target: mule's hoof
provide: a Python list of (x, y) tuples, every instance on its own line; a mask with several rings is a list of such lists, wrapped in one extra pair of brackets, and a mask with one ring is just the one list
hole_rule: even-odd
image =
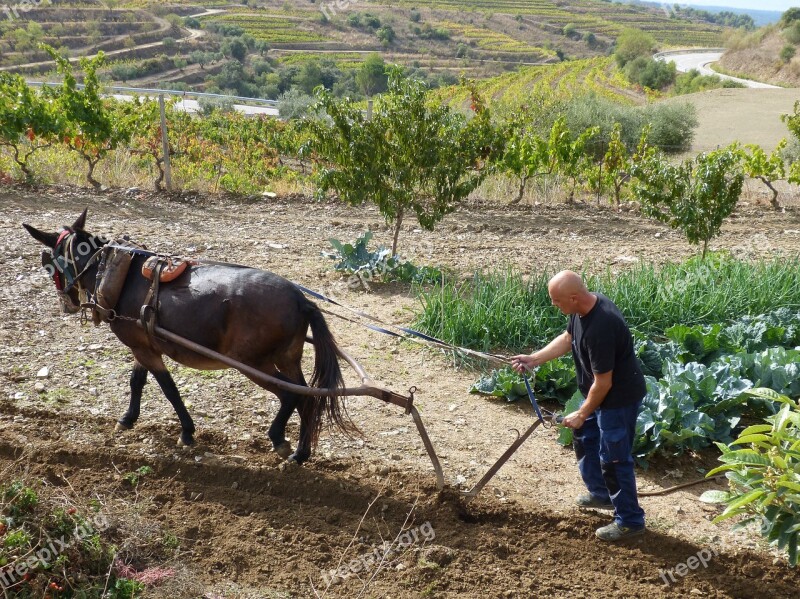
[(307, 456), (298, 455), (298, 453), (295, 453), (288, 457), (287, 463), (301, 465), (310, 458)]
[(289, 458), (292, 453), (292, 449), (291, 445), (288, 441), (284, 441), (284, 442), (274, 448), (275, 453), (277, 453), (281, 458), (285, 459)]
[(129, 430), (130, 430), (134, 427), (126, 425), (118, 421), (115, 425), (115, 432), (123, 432)]
[(177, 442), (177, 447), (189, 447), (194, 445), (194, 441), (193, 437), (181, 435)]

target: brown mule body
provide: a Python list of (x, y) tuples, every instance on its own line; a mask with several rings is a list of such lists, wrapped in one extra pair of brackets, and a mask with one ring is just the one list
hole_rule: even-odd
[[(341, 388), (343, 384), (336, 343), (319, 309), (293, 283), (271, 272), (226, 263), (198, 263), (189, 265), (177, 278), (160, 286), (157, 298), (156, 320), (159, 326), (182, 337), (265, 373), (295, 384), (307, 385), (300, 366), (308, 329), (312, 332), (316, 357), (310, 386), (331, 389)], [(139, 417), (141, 396), (148, 372), (152, 374), (177, 413), (182, 427), (180, 442), (187, 445), (193, 442), (194, 424), (163, 361), (164, 354), (186, 366), (203, 370), (224, 369), (228, 366), (170, 342), (151, 337), (137, 321), (142, 307), (146, 303), (151, 284), (140, 272), (149, 255), (135, 252), (109, 326), (121, 342), (131, 349), (134, 357), (129, 408), (119, 421), (119, 428), (131, 428)], [(44, 233), (24, 224), (30, 235), (51, 249), (43, 254), (43, 264), (54, 278), (65, 312), (74, 312), (80, 305), (81, 297), (94, 295), (97, 270), (97, 254), (108, 242), (85, 232), (85, 211), (77, 221), (59, 234)], [(326, 412), (331, 423), (347, 433), (354, 430), (336, 395), (311, 397), (289, 392), (259, 381), (253, 381), (278, 396), (281, 406), (269, 429), (269, 436), (275, 449), (280, 455), (301, 463), (309, 458), (318, 438)], [(285, 426), (296, 408), (301, 422), (298, 450), (293, 455), (285, 436)]]

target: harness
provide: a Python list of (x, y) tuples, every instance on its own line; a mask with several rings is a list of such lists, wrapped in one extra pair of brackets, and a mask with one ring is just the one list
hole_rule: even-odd
[[(80, 307), (83, 311), (82, 322), (89, 321), (87, 311), (91, 311), (91, 320), (96, 326), (101, 322), (111, 322), (115, 320), (139, 321), (148, 335), (152, 346), (155, 342), (155, 329), (157, 325), (158, 300), (162, 271), (172, 262), (169, 256), (160, 255), (133, 244), (126, 240), (105, 244), (94, 252), (79, 273), (74, 244), (75, 233), (72, 229), (66, 228), (60, 233), (52, 252), (54, 266), (53, 279), (57, 290), (63, 296), (67, 296), (74, 287), (78, 288)], [(151, 265), (153, 277), (138, 318), (123, 316), (115, 311), (118, 296), (112, 300), (113, 305), (101, 305), (98, 301), (98, 290), (107, 274), (108, 258), (112, 250), (121, 250), (128, 254), (142, 255), (155, 260), (155, 264)], [(82, 279), (85, 273), (98, 261), (94, 290), (90, 290), (83, 285)], [(127, 269), (118, 284), (123, 287), (128, 274)]]

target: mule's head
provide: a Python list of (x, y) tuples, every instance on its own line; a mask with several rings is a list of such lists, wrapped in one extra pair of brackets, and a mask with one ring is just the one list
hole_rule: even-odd
[(93, 291), (96, 260), (99, 251), (108, 241), (89, 233), (84, 229), (88, 208), (78, 218), (71, 226), (62, 228), (58, 233), (47, 233), (23, 223), (24, 228), (38, 241), (46, 247), (42, 251), (42, 265), (53, 281), (58, 292), (63, 312), (68, 313), (75, 313), (79, 311), (81, 302), (85, 300), (84, 294), (88, 291)]

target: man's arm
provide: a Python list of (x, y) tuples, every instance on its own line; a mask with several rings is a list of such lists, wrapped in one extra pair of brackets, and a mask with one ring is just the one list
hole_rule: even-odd
[(594, 373), (594, 381), (585, 400), (577, 411), (571, 413), (564, 418), (563, 424), (568, 427), (574, 429), (580, 428), (588, 417), (602, 404), (612, 386), (612, 379), (613, 371), (609, 371), (605, 373)]
[(512, 367), (519, 373), (523, 373), (549, 361), (564, 355), (571, 351), (572, 336), (566, 331), (554, 339), (545, 347), (529, 355), (524, 354), (513, 356), (511, 360)]

